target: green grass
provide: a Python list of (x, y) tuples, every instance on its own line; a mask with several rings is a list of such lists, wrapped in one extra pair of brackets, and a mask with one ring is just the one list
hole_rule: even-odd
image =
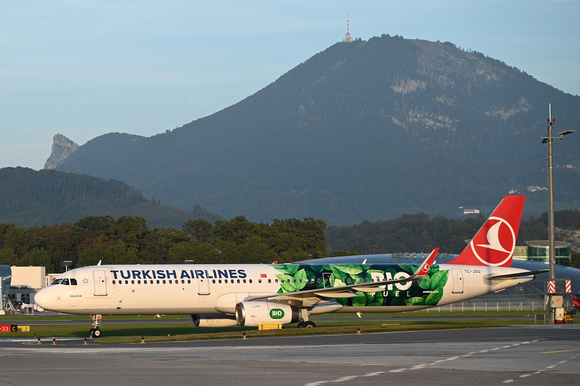
[[(428, 312), (421, 311), (412, 313), (364, 314), (362, 319), (345, 321), (344, 317), (351, 314), (327, 314), (322, 316), (326, 321), (316, 321), (318, 328), (308, 329), (300, 329), (293, 325), (286, 326), (281, 330), (258, 331), (257, 328), (243, 327), (215, 328), (197, 328), (192, 325), (188, 316), (165, 316), (164, 319), (183, 320), (183, 323), (140, 323), (139, 320), (151, 320), (153, 316), (104, 316), (102, 327), (103, 337), (94, 341), (100, 343), (140, 343), (143, 336), (147, 342), (235, 338), (242, 338), (245, 332), (247, 338), (275, 336), (329, 334), (356, 334), (359, 327), (362, 333), (446, 329), (496, 327), (534, 323), (534, 315), (541, 312), (525, 311)], [(73, 320), (86, 321), (86, 324), (72, 325), (31, 325), (31, 332), (0, 333), (0, 338), (50, 338), (54, 335), (60, 338), (81, 338), (88, 337), (91, 321), (87, 316), (0, 316), (0, 324), (11, 324), (26, 325), (27, 320), (41, 320), (47, 322), (58, 320)], [(106, 324), (112, 320), (136, 320), (134, 324)], [(385, 321), (369, 320), (363, 319), (367, 315), (374, 318), (385, 317)], [(405, 320), (397, 320), (411, 317), (420, 319), (411, 321)], [(438, 319), (438, 317), (457, 317), (457, 319)], [(481, 316), (492, 317), (478, 320)]]

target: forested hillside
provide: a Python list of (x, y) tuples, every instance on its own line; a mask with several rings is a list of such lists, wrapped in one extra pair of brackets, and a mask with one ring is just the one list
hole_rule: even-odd
[(49, 170), (36, 171), (26, 168), (2, 168), (0, 172), (0, 222), (11, 223), (19, 226), (48, 225), (79, 221), (82, 217), (107, 215), (114, 216), (142, 216), (153, 226), (179, 226), (189, 219), (203, 218), (213, 221), (221, 218), (196, 205), (187, 211), (162, 205), (154, 199), (145, 199), (141, 193), (123, 182)]
[[(406, 215), (390, 220), (374, 222), (366, 221), (354, 226), (330, 227), (326, 230), (328, 254), (368, 254), (406, 252), (428, 252), (436, 247), (440, 247), (442, 252), (453, 253), (459, 253), (465, 248), (466, 240), (470, 240), (486, 220), (483, 216), (465, 218), (461, 220), (439, 216), (430, 219), (428, 215), (424, 213)], [(576, 235), (580, 229), (580, 211), (555, 211), (556, 239), (572, 243), (572, 251), (580, 254), (580, 240), (571, 234)], [(525, 245), (526, 240), (547, 240), (547, 214), (541, 216), (522, 221), (520, 227), (517, 240), (517, 245)]]

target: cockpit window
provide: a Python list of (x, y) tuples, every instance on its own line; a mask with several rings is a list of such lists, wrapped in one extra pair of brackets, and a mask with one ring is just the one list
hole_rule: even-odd
[(73, 278), (60, 278), (54, 280), (51, 285), (77, 285), (77, 280)]

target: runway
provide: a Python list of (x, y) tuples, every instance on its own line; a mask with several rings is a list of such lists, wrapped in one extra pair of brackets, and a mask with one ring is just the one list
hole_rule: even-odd
[(447, 385), (451, 383), (504, 384), (539, 384), (544, 383), (577, 384), (580, 374), (580, 325), (526, 325), (498, 328), (380, 333), (283, 337), (277, 337), (120, 345), (84, 344), (83, 341), (63, 341), (53, 345), (47, 342), (41, 345), (30, 343), (0, 343), (0, 385), (64, 385), (84, 383), (140, 385), (164, 384), (277, 385), (338, 385), (413, 384)]

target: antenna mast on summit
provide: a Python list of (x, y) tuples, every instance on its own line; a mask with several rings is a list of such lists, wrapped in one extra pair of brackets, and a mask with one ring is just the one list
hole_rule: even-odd
[(349, 14), (347, 14), (347, 32), (343, 40), (341, 41), (344, 42), (349, 43), (354, 41), (354, 40), (350, 33), (349, 28)]

